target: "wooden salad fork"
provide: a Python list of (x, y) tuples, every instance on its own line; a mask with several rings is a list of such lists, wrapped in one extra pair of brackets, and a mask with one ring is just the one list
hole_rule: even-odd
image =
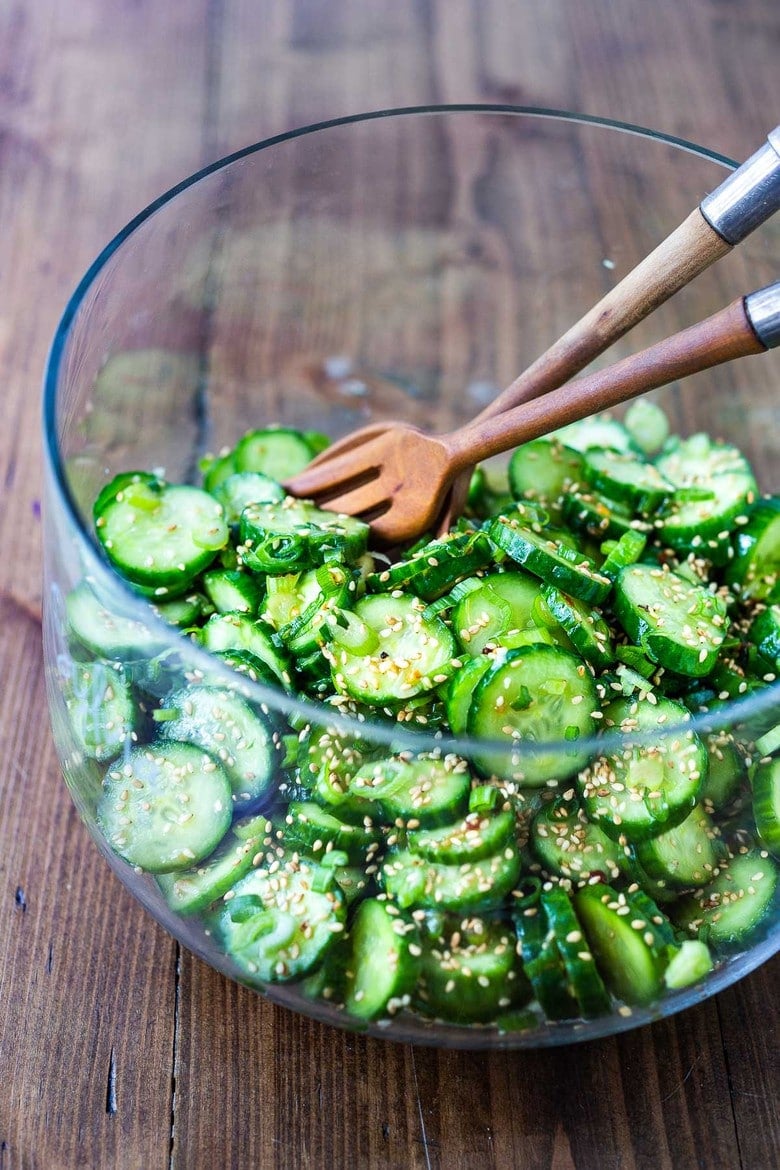
[[(641, 320), (743, 240), (780, 208), (780, 125), (770, 132), (764, 145), (701, 202), (680, 225), (478, 415), (474, 422), (491, 418), (560, 387)], [(317, 457), (311, 467), (329, 464), (370, 441), (395, 431), (401, 444), (413, 428), (393, 421), (375, 422), (338, 440)], [(438, 529), (445, 532), (463, 509), (470, 479), (470, 467), (466, 464), (452, 482), (450, 495), (441, 502)], [(285, 484), (291, 494), (302, 496), (324, 481), (308, 474), (308, 469)]]
[(284, 485), (293, 494), (314, 500), (319, 506), (368, 520), (376, 537), (388, 546), (410, 541), (429, 530), (440, 514), (448, 492), (459, 474), (482, 460), (515, 447), (599, 411), (606, 410), (661, 385), (742, 356), (759, 353), (780, 344), (780, 281), (739, 299), (704, 320), (606, 368), (591, 373), (535, 399), (491, 417), (479, 417), (467, 425), (443, 435), (429, 435), (410, 425), (397, 423), (385, 429), (380, 425), (352, 434), (336, 455), (314, 462)]

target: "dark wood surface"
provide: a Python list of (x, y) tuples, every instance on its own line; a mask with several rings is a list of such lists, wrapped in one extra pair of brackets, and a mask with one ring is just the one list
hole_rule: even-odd
[(775, 0), (343, 0), (0, 0), (0, 484), (0, 895), (0, 1168), (157, 1167), (517, 1167), (523, 1170), (771, 1169), (780, 1162), (776, 993), (780, 968), (776, 959), (730, 990), (678, 1017), (620, 1037), (557, 1051), (489, 1056), (395, 1046), (346, 1035), (275, 1008), (181, 951), (113, 879), (79, 822), (60, 777), (47, 726), (40, 642), (40, 456), (38, 390), (48, 343), (67, 294), (100, 247), (131, 215), (173, 182), (226, 152), (290, 127), (363, 109), (431, 102), (484, 100), (565, 107), (651, 125), (740, 158), (751, 151), (780, 114), (780, 11)]

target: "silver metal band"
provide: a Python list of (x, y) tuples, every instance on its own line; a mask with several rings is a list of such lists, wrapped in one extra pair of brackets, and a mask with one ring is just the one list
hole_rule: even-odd
[(705, 197), (700, 206), (701, 212), (715, 231), (731, 245), (739, 243), (780, 208), (780, 127), (776, 127), (768, 136), (767, 142), (715, 190)]
[(745, 310), (752, 327), (758, 337), (768, 349), (780, 345), (780, 281), (745, 296)]

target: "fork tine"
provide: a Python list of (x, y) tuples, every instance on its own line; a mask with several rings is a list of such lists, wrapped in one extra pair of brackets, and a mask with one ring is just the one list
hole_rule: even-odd
[(284, 481), (282, 486), (291, 494), (299, 497), (311, 499), (324, 499), (346, 487), (357, 486), (361, 483), (375, 479), (380, 475), (381, 462), (378, 458), (372, 462), (371, 455), (372, 439), (363, 442), (359, 462), (352, 447), (321, 462), (313, 462), (291, 478)]
[(381, 478), (377, 476), (370, 480), (351, 484), (347, 482), (336, 486), (334, 494), (320, 495), (317, 500), (318, 505), (330, 511), (363, 518), (370, 518), (387, 510), (391, 505), (392, 501)]

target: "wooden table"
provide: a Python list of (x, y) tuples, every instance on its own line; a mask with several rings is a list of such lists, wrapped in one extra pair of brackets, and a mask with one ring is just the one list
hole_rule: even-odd
[(40, 645), (39, 434), (38, 389), (48, 343), (67, 294), (98, 249), (135, 211), (182, 176), (233, 149), (290, 127), (367, 108), (447, 101), (496, 101), (570, 108), (652, 125), (743, 158), (780, 114), (777, 0), (589, 0), (392, 0), (0, 0), (0, 475), (4, 491), (0, 575), (0, 886), (2, 917), (0, 936), (0, 1169), (88, 1167), (491, 1167), (603, 1170), (659, 1167), (768, 1170), (780, 1161), (775, 960), (734, 988), (676, 1018), (615, 1039), (557, 1051), (488, 1056), (386, 1045), (325, 1028), (279, 1009), (217, 975), (166, 936), (114, 880), (81, 826), (61, 780), (48, 730)]

